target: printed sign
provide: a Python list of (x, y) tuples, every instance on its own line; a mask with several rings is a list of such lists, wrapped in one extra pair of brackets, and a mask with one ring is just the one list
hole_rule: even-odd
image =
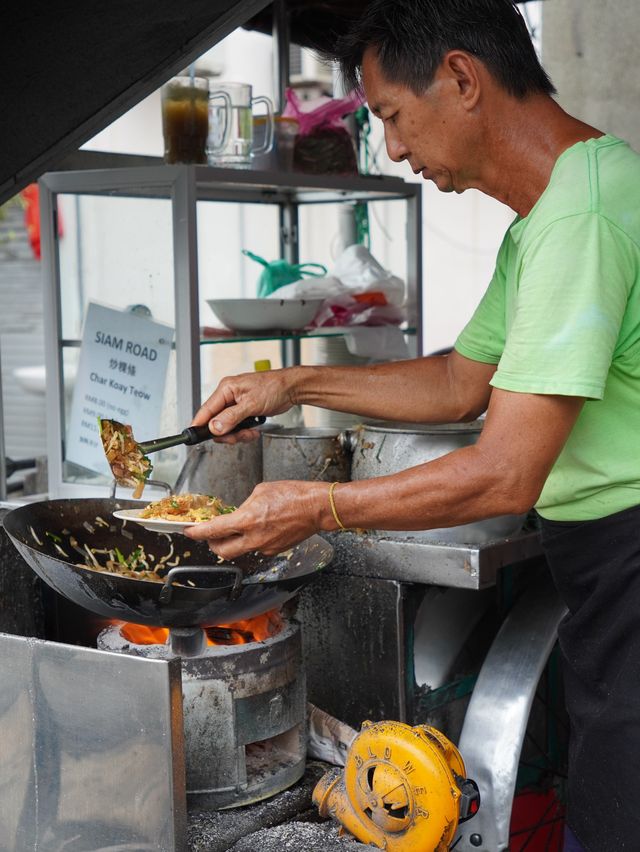
[(89, 303), (85, 318), (79, 363), (67, 432), (66, 459), (96, 472), (111, 476), (99, 436), (98, 417), (112, 419), (132, 425), (135, 436), (140, 440), (158, 437), (167, 370), (173, 335), (172, 327), (128, 311), (117, 310), (95, 303)]

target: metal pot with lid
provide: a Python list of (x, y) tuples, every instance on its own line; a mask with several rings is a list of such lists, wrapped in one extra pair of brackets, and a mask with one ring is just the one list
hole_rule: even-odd
[[(477, 420), (467, 423), (429, 424), (398, 423), (381, 421), (363, 425), (350, 434), (353, 453), (351, 471), (351, 479), (355, 481), (394, 474), (420, 464), (431, 461), (455, 450), (476, 443), (484, 425), (484, 420)], [(479, 544), (513, 535), (521, 529), (526, 515), (505, 515), (489, 519), (452, 527), (418, 531), (384, 531), (385, 535), (435, 541), (470, 544)]]

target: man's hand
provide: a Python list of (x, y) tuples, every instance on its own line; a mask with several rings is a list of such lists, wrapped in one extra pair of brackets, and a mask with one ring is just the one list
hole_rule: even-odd
[(208, 424), (213, 436), (220, 436), (222, 442), (231, 444), (255, 439), (260, 434), (255, 430), (244, 430), (233, 435), (226, 434), (246, 417), (261, 415), (270, 416), (287, 411), (295, 402), (292, 396), (295, 380), (295, 368), (254, 373), (246, 373), (235, 376), (224, 378), (196, 414), (191, 425), (196, 426)]
[(211, 551), (226, 560), (233, 559), (247, 552), (258, 551), (266, 555), (274, 555), (302, 541), (323, 528), (332, 528), (327, 482), (278, 481), (259, 484), (245, 502), (233, 512), (187, 528), (184, 534), (195, 540), (207, 540)]

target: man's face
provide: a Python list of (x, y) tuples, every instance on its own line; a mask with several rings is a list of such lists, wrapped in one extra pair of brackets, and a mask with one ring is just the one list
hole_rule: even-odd
[(440, 190), (446, 192), (462, 192), (471, 185), (467, 165), (469, 147), (465, 140), (465, 112), (460, 108), (457, 81), (443, 69), (439, 69), (431, 86), (419, 96), (406, 86), (389, 81), (381, 71), (374, 48), (369, 48), (364, 54), (362, 68), (363, 86), (370, 109), (383, 121), (386, 145), (389, 158), (397, 163), (405, 159), (416, 174), (421, 173), (424, 179), (433, 181)]

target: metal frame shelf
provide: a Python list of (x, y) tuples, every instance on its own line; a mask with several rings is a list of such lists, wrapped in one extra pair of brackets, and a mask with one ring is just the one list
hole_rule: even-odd
[[(324, 176), (214, 168), (206, 166), (150, 164), (125, 166), (126, 158), (119, 158), (117, 167), (50, 172), (40, 179), (41, 236), (45, 291), (45, 349), (49, 372), (47, 380), (47, 408), (49, 412), (48, 447), (50, 489), (53, 494), (73, 494), (75, 486), (63, 483), (63, 468), (65, 425), (64, 417), (62, 352), (65, 347), (77, 345), (75, 341), (64, 339), (62, 333), (61, 288), (57, 220), (58, 195), (92, 195), (170, 199), (172, 211), (177, 406), (186, 418), (200, 406), (200, 346), (233, 341), (231, 337), (218, 340), (201, 338), (198, 301), (197, 202), (206, 201), (264, 204), (279, 206), (280, 256), (291, 263), (299, 263), (299, 208), (303, 205), (400, 200), (406, 202), (407, 252), (407, 290), (410, 302), (416, 306), (417, 328), (406, 333), (416, 333), (417, 351), (421, 355), (421, 278), (421, 186), (395, 177), (379, 176)], [(281, 340), (283, 365), (299, 363), (300, 340), (307, 335), (284, 334), (275, 338)], [(236, 342), (253, 339), (242, 334)]]
[[(351, 331), (352, 327), (335, 327), (328, 331), (318, 330), (309, 330), (273, 332), (260, 334), (228, 334), (205, 336), (200, 337), (200, 346), (224, 344), (244, 343), (260, 341), (286, 341), (290, 340), (297, 341), (327, 337), (343, 337)], [(71, 348), (79, 348), (83, 342), (79, 339), (61, 339), (61, 346)], [(416, 329), (412, 327), (400, 327), (401, 332), (407, 336), (416, 336)]]
[(294, 202), (299, 204), (412, 199), (420, 196), (420, 185), (396, 177), (380, 175), (327, 176), (296, 173), (272, 172), (249, 169), (230, 169), (193, 165), (152, 165), (146, 166), (80, 170), (48, 173), (40, 180), (51, 192), (58, 193), (99, 194), (129, 197), (170, 198), (174, 194), (176, 185), (183, 183), (193, 185), (198, 200), (227, 201), (252, 203), (285, 204)]

